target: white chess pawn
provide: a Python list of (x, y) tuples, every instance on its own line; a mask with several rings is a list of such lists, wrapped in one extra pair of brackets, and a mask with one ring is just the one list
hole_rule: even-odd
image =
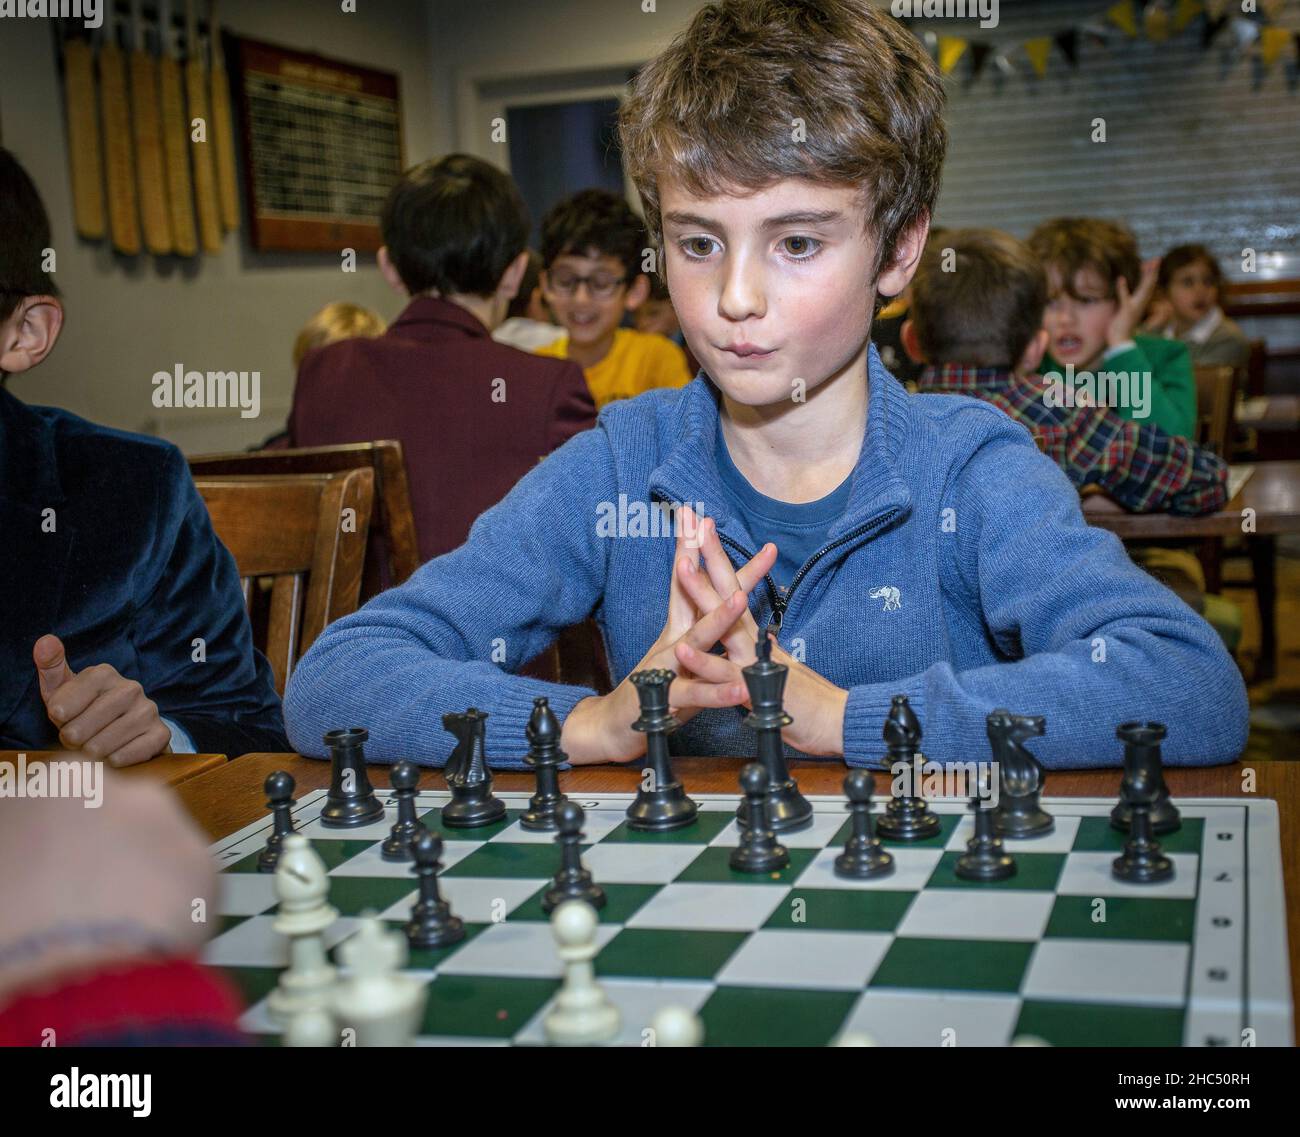
[(426, 986), (417, 978), (399, 973), (407, 961), (407, 943), (402, 933), (386, 931), (376, 915), (367, 912), (362, 918), (360, 931), (340, 946), (339, 955), (348, 972), (334, 992), (333, 1005), (340, 1029), (355, 1029), (355, 1044), (359, 1046), (407, 1046), (412, 1044), (417, 1033), (425, 1002)]
[(653, 1017), (651, 1025), (655, 1047), (697, 1047), (702, 1045), (704, 1034), (703, 1024), (697, 1016), (685, 1008), (677, 1005), (670, 1005), (661, 1008)]
[(1014, 1047), (1049, 1047), (1053, 1044), (1038, 1036), (1028, 1035), (1020, 1035), (1012, 1039), (1010, 1045)]
[(297, 1048), (308, 1047), (330, 1047), (338, 1045), (339, 1037), (333, 1017), (328, 1011), (322, 1008), (312, 1008), (293, 1015), (283, 1031), (282, 1040), (285, 1046)]
[(551, 916), (552, 931), (558, 946), (557, 952), (565, 966), (564, 982), (543, 1024), (549, 1042), (567, 1045), (594, 1044), (611, 1040), (617, 1035), (621, 1024), (621, 1014), (594, 978), (593, 959), (596, 953), (597, 916), (593, 908), (584, 901), (572, 900), (558, 904)]
[(878, 1043), (869, 1035), (862, 1032), (845, 1032), (838, 1037), (834, 1043), (835, 1047), (876, 1047)]
[(338, 911), (327, 903), (328, 881), (324, 864), (301, 833), (285, 836), (274, 879), (279, 911), (272, 926), (274, 930), (290, 939), (290, 962), (268, 999), (268, 1011), (283, 1026), (302, 1012), (327, 1009), (331, 990), (335, 982), (335, 969), (327, 960), (322, 934), (338, 918)]

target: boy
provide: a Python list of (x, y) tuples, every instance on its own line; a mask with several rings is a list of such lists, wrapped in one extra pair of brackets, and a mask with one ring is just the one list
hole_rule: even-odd
[(1127, 396), (1112, 401), (1121, 417), (1151, 423), (1167, 433), (1195, 439), (1197, 416), (1196, 386), (1190, 358), (1185, 345), (1137, 332), (1157, 281), (1158, 259), (1140, 263), (1135, 240), (1127, 228), (1113, 222), (1091, 218), (1046, 221), (1031, 234), (1028, 244), (1048, 272), (1048, 300), (1043, 323), (1049, 337), (1048, 356), (1043, 365), (1044, 375), (1089, 372), (1101, 382), (1099, 374), (1119, 376), (1130, 388)]
[(680, 388), (692, 378), (683, 350), (665, 337), (620, 327), (623, 317), (643, 304), (650, 294), (650, 280), (641, 268), (647, 238), (643, 225), (624, 200), (608, 190), (584, 190), (557, 204), (542, 221), (541, 251), (545, 267), (542, 277), (543, 296), (567, 334), (537, 354), (573, 360), (582, 367), (597, 408), (658, 388)]
[[(73, 749), (118, 767), (145, 761), (165, 751), (239, 754), (281, 750), (287, 742), (268, 661), (254, 649), (235, 562), (217, 538), (179, 450), (167, 442), (97, 426), (60, 409), (27, 406), (0, 387), (0, 530), (5, 536), (0, 572), (0, 748)], [(10, 153), (0, 148), (0, 378), (36, 367), (52, 352), (63, 324), (63, 309), (54, 282), (41, 266), (51, 242), (48, 216), (32, 181)]]
[(490, 332), (502, 323), (527, 268), (528, 215), (513, 179), (492, 165), (469, 155), (452, 154), (410, 169), (388, 195), (380, 220), (384, 243), (377, 256), (381, 272), (391, 286), (411, 299), (382, 337), (341, 341), (307, 354), (299, 371), (288, 428), (295, 446), (319, 446), (394, 437), (403, 443), (421, 557), (428, 560), (461, 545), (477, 515), (500, 499), (542, 457), (594, 422), (595, 409), (579, 368), (569, 363), (541, 359), (492, 340)]
[[(1046, 451), (1078, 488), (1096, 484), (1126, 509), (1136, 512), (1164, 511), (1192, 515), (1214, 512), (1226, 502), (1227, 466), (1219, 457), (1157, 427), (1127, 420), (1103, 405), (1068, 407), (1047, 399), (1039, 370), (1048, 337), (1041, 325), (1047, 290), (1045, 274), (1030, 249), (1010, 235), (992, 230), (967, 229), (947, 232), (940, 249), (931, 241), (911, 285), (911, 316), (901, 331), (908, 354), (925, 366), (917, 382), (922, 392), (967, 394), (988, 401), (1030, 428), (1046, 443)], [(950, 254), (954, 260), (947, 272), (943, 261)]]
[[(683, 726), (670, 737), (675, 753), (749, 755), (742, 668), (754, 661), (760, 628), (775, 634), (771, 656), (788, 667), (785, 740), (793, 752), (875, 764), (892, 695), (907, 694), (924, 725), (927, 757), (961, 762), (987, 750), (986, 715), (997, 706), (1047, 715), (1050, 730), (1033, 748), (1047, 767), (1117, 765), (1116, 723), (1142, 715), (1169, 723), (1168, 762), (1227, 762), (1245, 744), (1247, 703), (1242, 678), (1208, 626), (1129, 561), (1115, 536), (1083, 523), (1075, 489), (1018, 424), (979, 400), (910, 398), (868, 347), (875, 293), (900, 294), (922, 253), (946, 144), (938, 70), (909, 31), (865, 0), (822, 0), (797, 5), (725, 0), (703, 7), (667, 50), (640, 71), (620, 115), (623, 151), (656, 243), (662, 243), (673, 304), (703, 373), (681, 391), (656, 391), (605, 409), (596, 429), (573, 439), (478, 520), (466, 544), (326, 630), (300, 664), (286, 694), (292, 742), (320, 756), (322, 732), (344, 721), (366, 724), (373, 757), (444, 763), (454, 740), (436, 726), (446, 709), (474, 706), (490, 711), (493, 760), (517, 765), (534, 697), (546, 696), (563, 724), (561, 743), (571, 763), (632, 762), (646, 752), (631, 672), (671, 667), (670, 703)], [(617, 685), (606, 695), (509, 674), (566, 626), (596, 611)], [(678, 503), (676, 536), (636, 523), (656, 502)]]
[(527, 267), (516, 296), (510, 303), (505, 321), (492, 332), (492, 339), (525, 351), (530, 351), (552, 344), (564, 334), (563, 328), (555, 324), (542, 296), (541, 283), (542, 264), (540, 254), (529, 248)]

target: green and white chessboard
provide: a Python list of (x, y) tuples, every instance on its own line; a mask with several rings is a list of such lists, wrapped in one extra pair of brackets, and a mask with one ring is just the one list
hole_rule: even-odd
[[(609, 896), (600, 918), (596, 972), (623, 1016), (622, 1044), (643, 1045), (654, 1013), (665, 1004), (683, 1005), (701, 1015), (708, 1045), (826, 1045), (844, 1031), (863, 1031), (882, 1045), (1002, 1045), (1025, 1033), (1059, 1045), (1196, 1045), (1290, 1045), (1292, 1018), (1276, 802), (1238, 799), (1181, 799), (1182, 828), (1163, 842), (1176, 867), (1172, 881), (1146, 888), (1118, 882), (1109, 870), (1124, 838), (1108, 826), (1112, 800), (1046, 799), (1056, 832), (1031, 841), (1008, 842), (1019, 871), (1005, 883), (979, 884), (957, 880), (952, 867), (972, 828), (963, 801), (932, 801), (943, 822), (941, 835), (921, 843), (887, 843), (897, 860), (894, 874), (870, 883), (840, 880), (831, 869), (849, 831), (844, 800), (816, 796), (812, 827), (784, 837), (792, 864), (781, 872), (748, 877), (728, 868), (729, 849), (738, 843), (733, 795), (698, 795), (698, 823), (671, 834), (632, 833), (623, 818), (631, 794), (574, 795), (586, 811), (583, 861)], [(416, 802), (427, 826), (445, 839), (442, 893), (467, 926), (467, 938), (449, 949), (413, 951), (407, 969), (429, 981), (421, 1044), (542, 1043), (542, 1017), (560, 984), (561, 966), (539, 897), (559, 864), (553, 835), (524, 832), (517, 823), (529, 795), (502, 792), (509, 811), (503, 822), (471, 832), (440, 827), (447, 792), (421, 791)], [(222, 873), (221, 927), (204, 957), (241, 987), (249, 1003), (243, 1026), (255, 1035), (275, 1035), (264, 1001), (287, 962), (287, 943), (273, 930), (274, 882), (254, 865), (271, 827), (269, 815), (212, 846)], [(401, 927), (415, 899), (412, 867), (382, 861), (378, 848), (396, 815), (396, 799), (386, 798), (386, 821), (353, 830), (324, 829), (317, 820), (326, 794), (318, 789), (294, 804), (295, 822), (327, 864), (338, 920), (325, 935), (330, 949), (354, 932), (366, 909)]]

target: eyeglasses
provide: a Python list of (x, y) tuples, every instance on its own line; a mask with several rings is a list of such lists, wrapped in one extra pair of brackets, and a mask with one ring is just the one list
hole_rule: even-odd
[(602, 300), (611, 298), (617, 290), (627, 280), (626, 276), (615, 276), (605, 273), (597, 273), (591, 276), (579, 276), (572, 273), (563, 272), (546, 275), (552, 290), (563, 296), (570, 297), (575, 296), (579, 285), (586, 284), (593, 298)]

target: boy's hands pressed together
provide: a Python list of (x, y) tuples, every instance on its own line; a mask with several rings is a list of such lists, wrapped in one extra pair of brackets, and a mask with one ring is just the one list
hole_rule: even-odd
[[(748, 616), (747, 596), (775, 563), (776, 546), (768, 545), (731, 577), (731, 589), (724, 597), (711, 587), (705, 606), (692, 599), (690, 583), (702, 579), (696, 535), (700, 531), (698, 520), (688, 506), (680, 511), (666, 619), (663, 631), (633, 671), (662, 668), (678, 672), (669, 689), (670, 709), (683, 723), (705, 708), (743, 705), (749, 697), (740, 670), (725, 658), (708, 653), (718, 641), (737, 643), (741, 618)], [(563, 722), (561, 744), (571, 763), (632, 762), (646, 752), (645, 735), (630, 728), (640, 714), (639, 698), (629, 676), (607, 695), (590, 697), (579, 702)], [(701, 670), (693, 670), (684, 661), (696, 660)]]
[(1132, 341), (1135, 330), (1139, 327), (1157, 283), (1160, 263), (1159, 257), (1142, 262), (1141, 274), (1137, 288), (1130, 292), (1127, 282), (1121, 275), (1116, 281), (1116, 311), (1107, 328), (1106, 341), (1108, 348)]
[[(843, 755), (843, 722), (848, 693), (788, 654), (773, 638), (771, 660), (789, 667), (783, 705), (794, 721), (781, 734), (790, 745), (806, 753), (821, 756)], [(744, 694), (743, 703), (749, 704), (741, 669), (755, 661), (759, 630), (747, 606), (722, 640), (726, 648), (725, 658), (699, 651), (686, 640), (677, 644), (676, 655), (682, 666), (717, 683), (739, 683)], [(701, 542), (707, 574), (697, 571), (684, 575), (687, 593), (698, 607), (706, 609), (717, 605), (719, 596), (732, 592), (741, 582), (720, 542), (711, 518), (701, 523)], [(776, 547), (769, 543), (741, 572), (753, 565), (759, 556), (768, 556), (767, 567), (775, 561)]]
[(157, 707), (137, 681), (124, 678), (110, 664), (99, 664), (75, 674), (67, 664), (63, 645), (56, 636), (46, 635), (37, 640), (33, 648), (33, 659), (38, 672), (40, 693), (50, 720), (59, 730), (60, 743), (93, 759), (107, 760), (112, 766), (121, 767), (146, 761), (169, 749), (172, 733), (161, 719)]

